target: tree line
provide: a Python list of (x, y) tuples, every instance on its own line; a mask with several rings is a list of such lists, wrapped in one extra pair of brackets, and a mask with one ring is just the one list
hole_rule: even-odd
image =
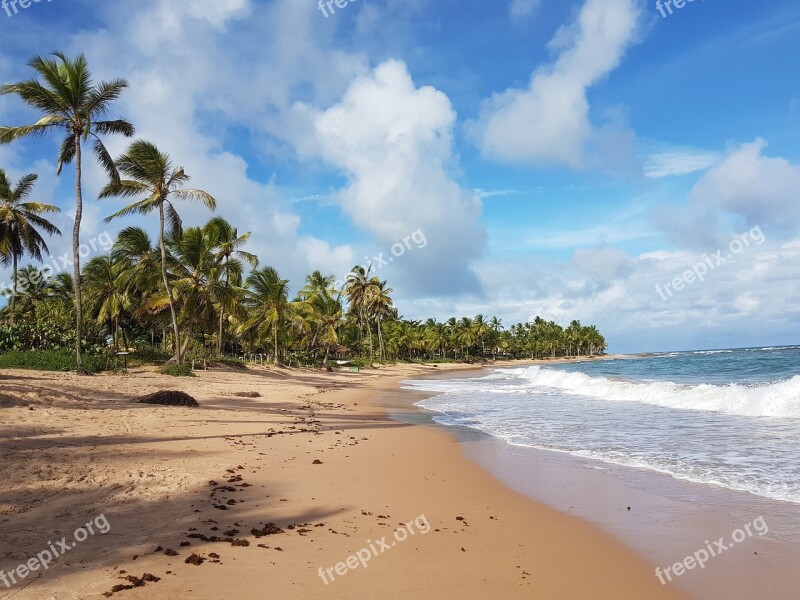
[[(271, 266), (260, 267), (258, 257), (246, 250), (250, 232), (241, 233), (221, 216), (213, 216), (204, 226), (184, 228), (177, 208), (190, 201), (215, 211), (217, 202), (209, 192), (188, 187), (189, 175), (151, 141), (134, 140), (120, 157), (111, 158), (102, 140), (109, 135), (133, 136), (135, 127), (123, 119), (103, 119), (128, 84), (123, 79), (95, 83), (83, 55), (73, 59), (57, 52), (52, 58), (35, 57), (29, 64), (38, 78), (0, 87), (0, 94), (13, 94), (43, 114), (33, 125), (0, 127), (0, 144), (51, 133), (63, 135), (58, 154), (58, 175), (68, 163), (75, 166), (75, 215), (72, 234), (72, 273), (57, 273), (31, 265), (19, 267), (25, 255), (40, 263), (49, 252), (46, 236), (62, 234), (48, 219), (59, 207), (31, 199), (38, 176), (32, 172), (15, 183), (0, 168), (0, 263), (13, 269), (8, 306), (0, 312), (0, 349), (73, 345), (78, 373), (83, 372), (82, 352), (146, 347), (163, 349), (179, 364), (191, 357), (263, 352), (275, 363), (320, 362), (326, 367), (333, 356), (370, 360), (471, 360), (490, 357), (530, 357), (591, 355), (604, 352), (607, 343), (594, 326), (585, 327), (575, 320), (566, 328), (540, 318), (505, 329), (497, 317), (452, 318), (445, 322), (407, 320), (400, 315), (392, 299), (393, 290), (367, 267), (355, 267), (338, 288), (333, 277), (314, 271), (294, 296), (287, 281)], [(98, 198), (127, 198), (127, 206), (106, 218), (106, 222), (132, 215), (151, 215), (158, 226), (155, 239), (142, 227), (128, 227), (121, 230), (108, 252), (81, 265), (82, 174), (83, 152), (86, 145), (109, 178)]]

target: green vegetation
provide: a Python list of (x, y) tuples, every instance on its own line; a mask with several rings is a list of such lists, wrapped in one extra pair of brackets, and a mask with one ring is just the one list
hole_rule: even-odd
[(161, 368), (159, 372), (162, 374), (177, 377), (195, 377), (189, 365), (176, 363), (170, 363)]
[[(0, 312), (0, 349), (7, 362), (52, 365), (78, 371), (95, 368), (98, 355), (104, 363), (118, 351), (131, 351), (129, 363), (172, 361), (162, 372), (172, 375), (190, 376), (189, 361), (244, 366), (239, 357), (256, 355), (275, 364), (326, 367), (337, 358), (361, 367), (387, 361), (480, 361), (495, 358), (533, 358), (603, 354), (607, 344), (595, 326), (583, 326), (575, 320), (566, 328), (540, 318), (505, 329), (499, 318), (483, 316), (417, 321), (402, 317), (392, 299), (393, 290), (368, 267), (355, 266), (340, 289), (334, 285), (335, 278), (315, 270), (294, 296), (290, 284), (273, 266), (259, 266), (257, 257), (244, 249), (251, 234), (241, 233), (223, 218), (215, 215), (202, 227), (183, 228), (175, 202), (195, 201), (213, 212), (217, 201), (204, 190), (188, 188), (189, 175), (153, 143), (137, 139), (114, 161), (108, 154), (99, 136), (107, 134), (133, 135), (133, 126), (123, 120), (105, 121), (101, 119), (127, 85), (123, 80), (94, 84), (83, 56), (71, 60), (58, 53), (55, 60), (36, 58), (29, 63), (39, 78), (0, 88), (0, 93), (16, 95), (46, 115), (34, 125), (24, 127), (0, 127), (0, 144), (59, 129), (65, 135), (59, 155), (59, 174), (64, 164), (76, 164), (76, 215), (73, 232), (74, 274), (50, 275), (31, 265), (18, 270), (18, 261), (26, 255), (38, 262), (48, 249), (39, 231), (51, 234), (59, 232), (40, 215), (58, 210), (51, 205), (26, 202), (37, 176), (29, 174), (14, 187), (0, 170), (0, 260), (14, 269), (9, 305)], [(156, 238), (140, 227), (127, 227), (120, 232), (107, 255), (95, 257), (80, 269), (79, 240), (82, 204), (81, 185), (81, 146), (91, 138), (95, 155), (109, 176), (100, 198), (126, 198), (129, 204), (105, 220), (156, 213), (159, 221)], [(70, 345), (76, 350), (68, 365), (64, 352)], [(55, 351), (50, 356), (29, 350)]]
[[(65, 372), (76, 371), (77, 365), (74, 352), (66, 348), (55, 350), (23, 351), (9, 351), (0, 353), (0, 368), (11, 369), (25, 369), (45, 371), (60, 371)], [(98, 372), (106, 369), (105, 357), (91, 354), (84, 354), (83, 367), (90, 373)]]

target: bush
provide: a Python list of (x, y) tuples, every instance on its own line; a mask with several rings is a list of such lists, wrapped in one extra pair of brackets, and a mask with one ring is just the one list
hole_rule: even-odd
[(231, 367), (241, 369), (247, 369), (247, 366), (245, 362), (241, 360), (232, 358), (226, 358), (216, 358), (211, 362), (222, 364)]
[[(0, 353), (0, 368), (13, 369), (21, 369), (69, 372), (77, 369), (74, 351), (67, 349), (58, 349), (54, 350), (12, 351)], [(106, 369), (105, 357), (91, 354), (82, 354), (83, 367), (90, 372), (98, 372)]]
[(160, 369), (159, 373), (166, 375), (177, 377), (196, 377), (188, 364), (180, 364), (174, 363), (166, 365)]

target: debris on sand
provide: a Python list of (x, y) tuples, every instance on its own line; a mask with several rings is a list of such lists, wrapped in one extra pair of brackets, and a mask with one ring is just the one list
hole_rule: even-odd
[(254, 528), (251, 530), (251, 534), (257, 538), (276, 534), (283, 533), (283, 530), (278, 527), (273, 523), (267, 523), (261, 530)]
[(195, 399), (187, 394), (179, 391), (169, 390), (164, 390), (135, 399), (136, 402), (148, 404), (171, 406), (194, 407), (200, 406)]

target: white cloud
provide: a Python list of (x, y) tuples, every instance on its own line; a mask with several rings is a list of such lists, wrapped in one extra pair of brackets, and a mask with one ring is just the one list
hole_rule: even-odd
[(723, 157), (719, 152), (710, 151), (702, 149), (683, 146), (671, 145), (655, 142), (649, 142), (643, 150), (643, 164), (645, 176), (654, 179), (666, 177), (684, 175), (706, 170), (720, 163)]
[(785, 230), (795, 230), (800, 221), (800, 166), (794, 165), (782, 158), (772, 158), (762, 154), (768, 144), (760, 138), (753, 142), (744, 144), (726, 157), (723, 163), (709, 171), (695, 186), (690, 196), (690, 202), (697, 205), (735, 214), (743, 217), (747, 226), (761, 226)]
[(682, 247), (707, 250), (723, 245), (733, 232), (758, 226), (768, 235), (792, 235), (800, 224), (800, 167), (784, 159), (765, 156), (766, 141), (759, 138), (752, 142), (743, 144), (731, 150), (718, 165), (711, 168), (700, 178), (691, 191), (687, 205), (662, 205), (653, 212), (652, 219), (674, 242)]
[(479, 223), (481, 203), (477, 195), (461, 188), (448, 173), (453, 160), (452, 130), (457, 117), (446, 95), (430, 86), (416, 87), (404, 63), (397, 61), (388, 61), (378, 66), (370, 75), (355, 79), (339, 103), (323, 111), (315, 111), (306, 105), (297, 105), (297, 113), (306, 114), (313, 120), (315, 133), (314, 147), (327, 162), (341, 169), (348, 175), (349, 183), (336, 198), (353, 223), (372, 234), (376, 242), (387, 248), (420, 228), (428, 240), (428, 246), (403, 257), (402, 282), (421, 293), (451, 294), (466, 290), (479, 291), (469, 265), (484, 250), (486, 235)]
[[(559, 164), (580, 168), (614, 156), (610, 149), (627, 152), (631, 141), (631, 132), (613, 119), (608, 125), (597, 128), (592, 125), (589, 116), (590, 108), (587, 93), (592, 86), (618, 66), (626, 50), (636, 38), (639, 10), (634, 0), (587, 0), (573, 24), (560, 30), (551, 43), (551, 48), (560, 53), (554, 63), (538, 69), (533, 73), (529, 86), (524, 89), (509, 89), (485, 102), (479, 120), (471, 125), (470, 130), (484, 156), (511, 162), (542, 164)], [(594, 156), (586, 156), (592, 147), (598, 151)], [(628, 156), (621, 161), (627, 166)]]

